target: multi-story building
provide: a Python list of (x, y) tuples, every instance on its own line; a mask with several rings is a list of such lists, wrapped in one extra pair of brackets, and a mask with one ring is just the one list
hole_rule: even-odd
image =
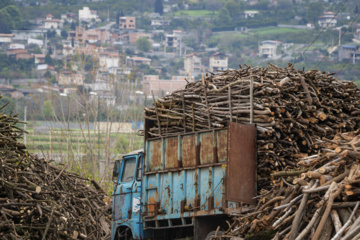
[(79, 21), (90, 22), (94, 21), (97, 22), (101, 21), (101, 20), (97, 14), (97, 11), (89, 9), (89, 7), (83, 7), (83, 9), (80, 9), (79, 12)]
[[(338, 52), (338, 60), (341, 61), (350, 61), (353, 63), (356, 63), (360, 61), (360, 48), (350, 45), (343, 45), (339, 47)], [(350, 59), (351, 57), (351, 60)]]
[(141, 31), (139, 32), (131, 32), (125, 33), (120, 35), (120, 39), (124, 41), (128, 41), (131, 45), (132, 44), (136, 43), (137, 39), (143, 37), (144, 37), (151, 41), (152, 37), (151, 34)]
[(335, 13), (331, 12), (325, 12), (324, 15), (319, 17), (318, 22), (319, 26), (324, 28), (329, 27), (335, 27), (337, 23), (337, 19), (336, 18)]
[(136, 21), (135, 17), (125, 16), (123, 17), (119, 17), (119, 28), (122, 29), (136, 29)]
[(55, 29), (62, 28), (63, 24), (61, 20), (59, 19), (55, 19), (53, 15), (51, 14), (47, 14), (49, 15), (46, 15), (43, 21), (43, 28), (46, 29)]
[(166, 40), (166, 46), (170, 48), (176, 48), (180, 47), (181, 43), (181, 39), (182, 31), (180, 30), (174, 30), (172, 34), (167, 34), (166, 37), (165, 42)]
[(83, 85), (84, 83), (85, 78), (84, 74), (67, 70), (63, 70), (63, 71), (58, 72), (56, 78), (57, 76), (57, 81), (59, 85), (64, 86), (76, 86)]
[(262, 41), (260, 46), (259, 49), (259, 56), (262, 57), (266, 58), (273, 59), (278, 57), (277, 52), (277, 47), (283, 42), (278, 41), (268, 40), (264, 41)]
[(228, 56), (225, 55), (225, 54), (218, 52), (216, 52), (210, 56), (209, 63), (209, 70), (212, 72), (218, 70), (226, 70), (228, 67)]
[(99, 54), (99, 66), (101, 71), (108, 71), (109, 69), (110, 68), (119, 67), (120, 63), (120, 57), (118, 53), (102, 52), (100, 53)]
[(187, 55), (184, 61), (184, 66), (185, 72), (191, 75), (195, 74), (199, 74), (201, 71), (201, 58), (194, 54), (190, 54), (188, 55)]
[(92, 44), (97, 43), (105, 43), (110, 41), (111, 39), (111, 35), (109, 31), (105, 29), (97, 29), (99, 28), (86, 30), (85, 29), (84, 27), (76, 27), (76, 31), (74, 32), (69, 32), (68, 40), (72, 40), (72, 38), (82, 44), (88, 43)]

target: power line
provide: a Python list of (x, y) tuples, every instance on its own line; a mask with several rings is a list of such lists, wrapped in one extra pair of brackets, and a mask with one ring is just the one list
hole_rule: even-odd
[[(339, 38), (335, 43), (330, 49), (331, 49), (339, 42), (342, 37), (348, 30), (357, 19), (360, 15), (360, 13), (359, 13), (350, 24), (347, 29), (343, 32)], [(320, 65), (327, 56), (326, 54), (316, 66), (315, 69)]]
[[(322, 30), (313, 40), (308, 46), (302, 53), (301, 56), (305, 55), (304, 54), (313, 44), (320, 36), (328, 27), (331, 22), (335, 19), (338, 14), (342, 9), (347, 2), (349, 0), (345, 0), (342, 4), (341, 6), (335, 14), (333, 18), (327, 23), (326, 27), (322, 29)], [(295, 62), (294, 66), (296, 64)]]

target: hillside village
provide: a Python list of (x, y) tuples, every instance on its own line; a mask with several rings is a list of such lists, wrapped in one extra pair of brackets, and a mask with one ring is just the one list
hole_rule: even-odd
[[(337, 78), (354, 81), (360, 84), (360, 30), (359, 5), (357, 1), (319, 0), (306, 1), (300, 0), (270, 0), (178, 1), (174, 0), (136, 1), (132, 2), (107, 0), (78, 1), (66, 0), (60, 1), (7, 0), (0, 4), (0, 91), (4, 96), (1, 101), (10, 103), (6, 109), (10, 112), (12, 104), (23, 119), (26, 105), (30, 120), (53, 120), (59, 116), (68, 121), (82, 120), (86, 116), (93, 120), (104, 121), (109, 117), (109, 111), (118, 116), (124, 116), (121, 121), (142, 121), (142, 108), (152, 104), (153, 98), (157, 98), (182, 88), (188, 83), (201, 80), (203, 74), (229, 69), (236, 69), (241, 64), (266, 66), (268, 62), (283, 66), (290, 62), (295, 63), (298, 68), (312, 69), (317, 68), (336, 73)], [(99, 110), (91, 114), (84, 112), (87, 104)], [(1, 17), (10, 13), (12, 17), (7, 20)]]

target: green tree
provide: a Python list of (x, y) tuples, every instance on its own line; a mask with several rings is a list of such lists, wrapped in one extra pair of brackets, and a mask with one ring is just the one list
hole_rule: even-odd
[(154, 12), (156, 13), (160, 13), (158, 14), (163, 15), (163, 7), (162, 0), (156, 0), (155, 3), (154, 8)]
[(50, 101), (49, 100), (47, 100), (45, 101), (44, 102), (42, 107), (42, 111), (44, 115), (45, 119), (51, 119), (51, 118), (53, 115), (53, 109)]
[(314, 3), (310, 3), (306, 13), (306, 20), (309, 22), (313, 23), (317, 23), (318, 17), (322, 15), (324, 11), (324, 5), (320, 2), (312, 2)]
[(231, 18), (228, 10), (226, 10), (228, 9), (224, 7), (220, 9), (217, 15), (216, 22), (219, 26), (225, 26), (230, 24), (231, 20)]
[(141, 37), (137, 39), (136, 43), (137, 49), (144, 52), (148, 52), (151, 48), (151, 42), (145, 37)]
[(54, 62), (52, 58), (51, 57), (50, 53), (48, 52), (45, 57), (45, 60), (44, 60), (46, 64), (53, 66), (54, 66)]
[(119, 22), (120, 14), (121, 13), (117, 12), (116, 17), (116, 24), (119, 25)]
[(5, 33), (11, 33), (11, 30), (14, 29), (14, 25), (12, 21), (11, 22), (11, 17), (5, 10), (1, 9), (0, 12), (0, 32)]
[(61, 32), (61, 36), (64, 40), (65, 39), (68, 37), (68, 32), (64, 29), (62, 29)]
[(231, 18), (233, 18), (237, 17), (240, 13), (241, 9), (240, 4), (236, 2), (233, 0), (228, 0), (225, 4), (224, 6), (228, 11)]
[(22, 23), (22, 18), (19, 10), (16, 6), (12, 5), (10, 5), (2, 9), (5, 11), (11, 16), (11, 19), (10, 19), (13, 23), (14, 28), (17, 29), (21, 27)]
[(0, 3), (0, 9), (1, 9), (9, 5), (13, 4), (12, 0), (1, 0)]

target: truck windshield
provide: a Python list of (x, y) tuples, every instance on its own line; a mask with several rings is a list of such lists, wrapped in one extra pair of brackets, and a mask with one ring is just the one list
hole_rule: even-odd
[(125, 182), (132, 181), (134, 177), (135, 168), (136, 164), (136, 158), (134, 157), (126, 159), (125, 158), (123, 174), (122, 175), (121, 182)]

